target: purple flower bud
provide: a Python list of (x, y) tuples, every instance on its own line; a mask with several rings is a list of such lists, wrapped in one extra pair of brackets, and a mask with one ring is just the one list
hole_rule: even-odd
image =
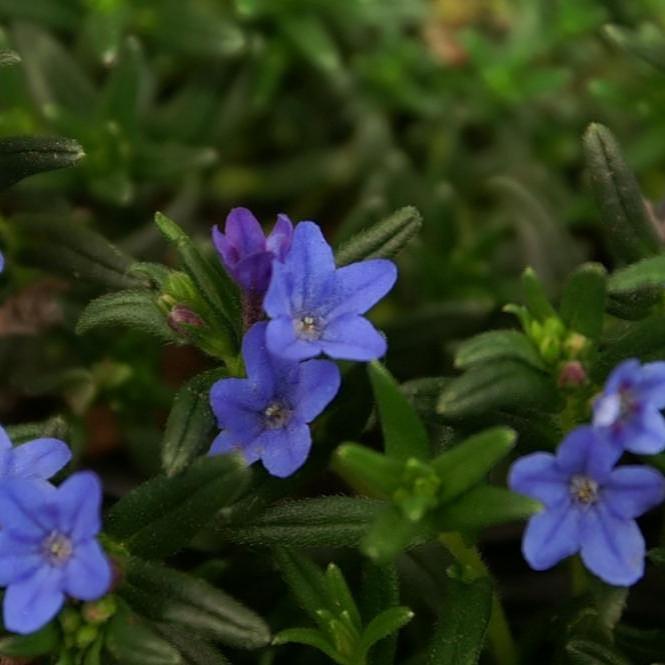
[(181, 335), (186, 335), (188, 331), (187, 327), (199, 328), (203, 326), (204, 322), (194, 311), (183, 305), (175, 305), (168, 314), (167, 321), (168, 325), (177, 333)]
[(575, 360), (573, 361), (568, 361), (561, 367), (558, 378), (558, 385), (562, 388), (574, 388), (583, 385), (587, 380), (587, 373), (582, 363)]
[(283, 214), (279, 214), (272, 232), (266, 237), (256, 217), (246, 208), (239, 207), (231, 210), (226, 220), (224, 234), (215, 225), (212, 232), (213, 242), (228, 273), (245, 291), (263, 293), (267, 290), (271, 277), (273, 259), (283, 261), (291, 245), (293, 226), (289, 218)]

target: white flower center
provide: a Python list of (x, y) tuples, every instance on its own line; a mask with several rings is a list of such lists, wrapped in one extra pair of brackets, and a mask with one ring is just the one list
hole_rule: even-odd
[(569, 486), (570, 493), (575, 501), (580, 504), (588, 506), (594, 503), (598, 500), (598, 483), (593, 479), (587, 476), (581, 475), (576, 475), (571, 478)]
[(310, 315), (303, 315), (296, 320), (295, 325), (297, 335), (302, 338), (308, 340), (315, 340), (319, 338), (321, 334), (321, 323), (318, 318)]
[(265, 423), (267, 428), (272, 429), (278, 429), (284, 427), (290, 419), (291, 415), (291, 411), (284, 403), (275, 401), (268, 405), (264, 411)]
[(73, 546), (71, 540), (66, 536), (53, 530), (42, 543), (42, 550), (49, 563), (54, 566), (62, 566), (70, 559), (73, 553)]

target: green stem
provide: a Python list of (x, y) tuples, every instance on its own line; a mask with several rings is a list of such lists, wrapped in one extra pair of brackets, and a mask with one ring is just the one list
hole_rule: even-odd
[[(488, 631), (488, 638), (495, 661), (499, 665), (518, 665), (519, 661), (517, 651), (503, 607), (498, 594), (494, 591), (493, 596), (492, 609)], [(453, 557), (471, 573), (474, 578), (485, 577), (492, 577), (476, 548), (465, 544), (459, 533), (442, 533), (439, 538), (442, 543), (449, 551)]]

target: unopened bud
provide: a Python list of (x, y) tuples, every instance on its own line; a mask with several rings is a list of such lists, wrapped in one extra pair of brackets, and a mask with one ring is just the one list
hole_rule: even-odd
[(204, 326), (204, 321), (194, 311), (183, 305), (174, 305), (167, 316), (168, 325), (177, 333), (181, 335), (187, 335), (189, 328), (200, 328)]
[(558, 385), (562, 388), (574, 388), (583, 385), (587, 380), (587, 374), (585, 369), (581, 362), (577, 361), (568, 361), (561, 366), (558, 378)]

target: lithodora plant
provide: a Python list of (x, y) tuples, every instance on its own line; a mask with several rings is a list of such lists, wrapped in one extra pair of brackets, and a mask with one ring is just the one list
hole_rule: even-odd
[[(549, 658), (558, 663), (650, 663), (662, 656), (663, 633), (621, 621), (629, 589), (645, 575), (647, 555), (658, 566), (664, 558), (658, 546), (649, 552), (636, 519), (664, 500), (665, 378), (662, 302), (665, 265), (659, 222), (649, 211), (610, 131), (593, 124), (584, 138), (589, 173), (616, 266), (584, 264), (572, 273), (557, 304), (552, 301), (532, 269), (523, 274), (524, 304), (505, 307), (522, 328), (487, 332), (458, 344), (455, 377), (428, 377), (401, 385), (382, 362), (390, 344), (371, 311), (398, 283), (397, 254), (418, 232), (422, 222), (415, 208), (403, 208), (337, 247), (330, 246), (318, 224), (279, 214), (269, 235), (248, 208), (235, 208), (204, 243), (192, 238), (177, 222), (158, 212), (155, 222), (179, 264), (136, 261), (90, 230), (43, 222), (32, 226), (32, 233), (64, 251), (63, 260), (78, 278), (116, 287), (88, 304), (78, 317), (77, 332), (84, 336), (105, 327), (134, 329), (172, 346), (194, 346), (206, 356), (206, 368), (179, 388), (165, 423), (160, 449), (161, 472), (103, 505), (102, 483), (94, 472), (66, 469), (76, 465), (61, 418), (0, 431), (0, 585), (4, 586), (2, 654), (10, 659), (66, 665), (334, 662), (344, 665), (527, 663)], [(571, 599), (556, 606), (551, 627), (514, 639), (514, 618), (504, 605), (504, 585), (481, 554), (487, 529), (528, 520), (522, 543), (523, 559), (536, 572), (569, 560)]]

